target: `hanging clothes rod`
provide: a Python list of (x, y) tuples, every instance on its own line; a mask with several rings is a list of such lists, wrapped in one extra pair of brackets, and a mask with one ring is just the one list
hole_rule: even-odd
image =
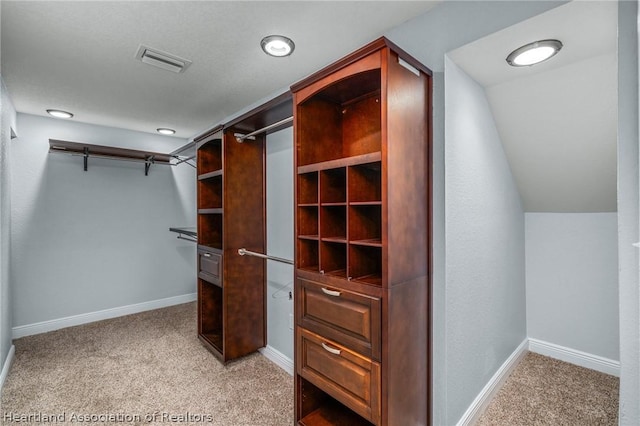
[(258, 134), (262, 133), (271, 129), (293, 121), (293, 116), (286, 118), (277, 122), (254, 131), (245, 135), (237, 133), (234, 135), (239, 143), (243, 143), (245, 139), (249, 139)]
[(262, 258), (264, 259), (277, 261), (279, 262), (288, 264), (293, 265), (294, 261), (278, 257), (266, 255), (265, 254), (249, 251), (244, 248), (240, 248), (239, 250), (238, 248), (238, 254), (242, 256), (247, 255)]

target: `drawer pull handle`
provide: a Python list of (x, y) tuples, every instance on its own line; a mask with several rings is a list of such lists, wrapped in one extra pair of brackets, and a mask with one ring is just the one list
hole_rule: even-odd
[(209, 258), (211, 257), (211, 254), (209, 253), (204, 253), (203, 256)]
[(330, 346), (323, 342), (321, 344), (324, 349), (329, 352), (335, 355), (339, 355), (341, 354), (341, 350)]
[(335, 297), (339, 297), (341, 296), (341, 292), (339, 291), (330, 290), (323, 287), (321, 289), (324, 294)]

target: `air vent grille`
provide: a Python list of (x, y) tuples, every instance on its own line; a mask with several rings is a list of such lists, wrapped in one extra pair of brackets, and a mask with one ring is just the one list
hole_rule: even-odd
[(192, 62), (191, 61), (169, 53), (161, 51), (157, 49), (142, 45), (140, 45), (136, 54), (136, 58), (144, 63), (169, 71), (177, 73), (184, 72)]

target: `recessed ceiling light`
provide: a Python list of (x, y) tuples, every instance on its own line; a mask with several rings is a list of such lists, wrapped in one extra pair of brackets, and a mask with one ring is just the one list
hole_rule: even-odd
[(46, 112), (52, 116), (56, 117), (57, 118), (66, 118), (64, 119), (72, 118), (74, 115), (71, 113), (66, 111), (51, 109), (47, 109)]
[(534, 65), (544, 61), (552, 57), (559, 52), (563, 45), (559, 40), (548, 39), (550, 40), (542, 40), (527, 44), (511, 52), (506, 59), (509, 65), (517, 67), (528, 66)]
[(295, 48), (294, 42), (290, 39), (284, 36), (278, 35), (271, 35), (266, 37), (261, 40), (261, 46), (264, 52), (270, 56), (281, 57), (288, 56), (292, 53)]
[(176, 133), (176, 131), (172, 129), (166, 128), (159, 128), (158, 127), (157, 132), (165, 135), (172, 135)]

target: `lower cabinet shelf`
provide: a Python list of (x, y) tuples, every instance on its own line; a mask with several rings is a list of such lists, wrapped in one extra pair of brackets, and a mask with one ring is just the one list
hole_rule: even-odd
[(216, 332), (204, 333), (200, 335), (200, 338), (210, 345), (222, 355), (223, 340), (222, 329)]
[(340, 404), (336, 400), (327, 401), (324, 406), (322, 406), (310, 413), (298, 422), (299, 425), (308, 426), (325, 426), (329, 425), (336, 426), (372, 426), (372, 424)]
[(368, 421), (300, 376), (297, 376), (297, 385), (304, 400), (297, 425), (308, 426), (376, 426)]

